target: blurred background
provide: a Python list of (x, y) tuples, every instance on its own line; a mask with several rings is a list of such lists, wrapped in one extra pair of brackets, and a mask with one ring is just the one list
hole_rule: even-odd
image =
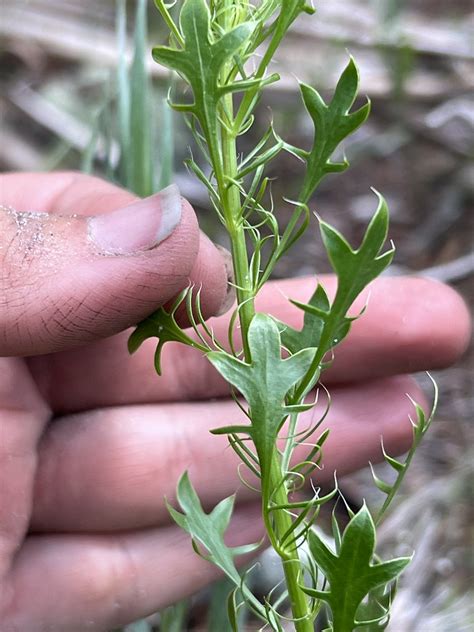
[[(357, 244), (376, 205), (370, 186), (384, 192), (391, 209), (390, 235), (398, 250), (390, 274), (419, 274), (450, 283), (472, 307), (474, 299), (473, 211), (474, 165), (470, 160), (474, 147), (474, 9), (470, 0), (335, 0), (317, 3), (317, 17), (296, 22), (273, 67), (282, 75), (282, 81), (269, 87), (253, 129), (254, 139), (265, 130), (272, 116), (279, 134), (291, 143), (308, 146), (311, 130), (298, 95), (297, 79), (313, 84), (328, 98), (350, 53), (356, 58), (361, 74), (361, 95), (369, 96), (374, 106), (369, 121), (344, 146), (352, 167), (342, 176), (326, 178), (311, 206)], [(208, 208), (206, 193), (182, 165), (192, 143), (187, 128), (163, 106), (170, 78), (149, 60), (149, 49), (135, 51), (135, 77), (147, 68), (153, 77), (147, 87), (150, 101), (129, 94), (132, 111), (129, 134), (142, 119), (148, 144), (138, 148), (137, 163), (158, 165), (145, 182), (125, 173), (123, 161), (123, 130), (117, 122), (124, 96), (117, 78), (117, 66), (125, 72), (132, 57), (136, 1), (119, 2), (121, 37), (117, 38), (117, 3), (113, 0), (75, 2), (67, 0), (3, 0), (0, 6), (0, 170), (81, 169), (116, 180), (145, 195), (174, 178), (200, 214), (201, 223), (216, 241), (226, 242)], [(470, 588), (474, 572), (473, 537), (473, 347), (456, 367), (433, 374), (441, 389), (437, 418), (417, 455), (396, 506), (380, 532), (380, 548), (396, 554), (419, 552), (402, 581), (389, 629), (393, 632), (457, 632), (474, 630), (474, 600)], [(328, 265), (314, 230), (307, 232), (300, 247), (280, 263), (275, 275), (285, 277), (327, 271)], [(272, 163), (270, 176), (280, 175), (272, 187), (275, 200), (295, 194), (299, 177), (298, 162), (284, 154)], [(378, 502), (368, 471), (341, 481), (341, 489), (356, 507), (365, 498)], [(163, 43), (165, 35), (158, 13), (148, 2), (149, 43)], [(218, 618), (203, 626), (198, 599), (184, 629), (223, 630)], [(274, 571), (271, 559), (259, 578), (263, 586)], [(142, 622), (133, 629), (149, 630), (149, 622)], [(421, 374), (420, 381), (430, 389), (428, 379)], [(288, 209), (281, 207), (282, 222)], [(178, 610), (169, 616), (177, 622)]]

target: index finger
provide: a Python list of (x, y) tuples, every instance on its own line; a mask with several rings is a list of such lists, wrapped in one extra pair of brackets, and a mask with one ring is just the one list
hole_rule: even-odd
[[(468, 311), (459, 295), (447, 286), (430, 280), (404, 277), (388, 278), (383, 277), (369, 287), (370, 297), (366, 311), (354, 325), (347, 339), (336, 348), (334, 363), (324, 376), (325, 383), (346, 382), (438, 368), (452, 363), (463, 351), (469, 339), (470, 324)], [(163, 375), (158, 379), (153, 367), (156, 339), (146, 341), (134, 355), (129, 357), (126, 344), (128, 332), (79, 350), (35, 360), (30, 365), (41, 385), (53, 384), (49, 402), (57, 412), (68, 412), (109, 405), (200, 399), (228, 395), (228, 386), (202, 354), (191, 348), (169, 342), (163, 349)], [(288, 302), (287, 296), (303, 301), (308, 299), (316, 286), (314, 277), (269, 282), (257, 298), (257, 310), (269, 312), (292, 327), (302, 327), (303, 313)], [(229, 314), (209, 321), (220, 341), (226, 339)], [(335, 294), (336, 278), (330, 276), (319, 279), (331, 294)], [(367, 292), (358, 299), (356, 310), (364, 306), (368, 296)]]

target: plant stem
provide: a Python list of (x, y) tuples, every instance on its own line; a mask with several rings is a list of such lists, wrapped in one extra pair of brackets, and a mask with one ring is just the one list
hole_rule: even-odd
[(176, 39), (180, 46), (184, 47), (184, 40), (179, 30), (173, 20), (165, 3), (161, 0), (154, 0), (155, 5), (161, 14), (170, 31)]
[(331, 342), (334, 338), (334, 335), (341, 318), (347, 313), (348, 306), (336, 304), (337, 296), (331, 310), (331, 316), (330, 321), (326, 321), (320, 339), (319, 344), (314, 357), (306, 375), (301, 382), (295, 392), (293, 399), (295, 403), (300, 401), (305, 394), (314, 376), (317, 372), (324, 357), (331, 346)]
[[(214, 165), (217, 183), (222, 203), (222, 210), (230, 237), (237, 298), (239, 306), (239, 319), (245, 361), (252, 362), (248, 342), (248, 331), (255, 312), (254, 300), (255, 290), (250, 274), (244, 224), (242, 216), (240, 193), (238, 187), (233, 183), (238, 173), (236, 138), (234, 119), (233, 98), (231, 93), (222, 98), (222, 117), (229, 125), (221, 125), (221, 165)], [(279, 552), (282, 559), (292, 613), (295, 620), (295, 628), (297, 632), (313, 632), (313, 625), (307, 597), (300, 587), (301, 575), (301, 564), (296, 546), (279, 547)], [(273, 497), (276, 505), (287, 505), (288, 501), (286, 486), (282, 484), (281, 459), (275, 448), (271, 466), (270, 479), (270, 489), (276, 490)], [(275, 510), (274, 515), (274, 527), (268, 523), (268, 498), (263, 497), (263, 511), (267, 524), (276, 537), (277, 543), (292, 526), (291, 514), (284, 510)], [(231, 20), (232, 0), (228, 0), (227, 11), (223, 11), (223, 21)], [(223, 68), (223, 80), (230, 68)]]
[[(251, 286), (244, 227), (242, 221), (236, 221), (229, 232), (231, 237), (233, 262), (238, 301), (241, 306), (239, 316), (244, 354), (246, 362), (251, 361), (247, 338), (248, 329), (255, 312), (253, 290)], [(311, 619), (307, 595), (300, 589), (301, 575), (301, 563), (299, 558), (298, 551), (294, 546), (280, 551), (292, 613), (295, 620), (295, 628), (297, 632), (313, 632), (314, 628)], [(285, 485), (281, 483), (281, 460), (276, 449), (271, 463), (270, 480), (270, 488), (276, 490), (274, 497), (275, 505), (288, 505), (287, 491)], [(224, 143), (227, 133), (224, 129), (222, 136), (223, 159), (224, 168), (235, 162), (235, 172), (225, 172), (233, 177), (237, 170), (235, 144), (235, 138), (228, 137)], [(274, 515), (274, 532), (278, 541), (291, 528), (292, 522), (290, 514), (284, 510), (275, 510)], [(234, 220), (240, 211), (240, 202), (238, 188), (232, 185), (226, 189), (226, 201), (229, 205), (225, 211), (226, 217), (231, 210)], [(263, 498), (263, 513), (268, 514), (267, 504), (269, 499)], [(230, 162), (226, 162), (226, 155)]]
[[(307, 597), (300, 587), (302, 580), (302, 567), (297, 548), (293, 545), (288, 547), (279, 547), (278, 552), (282, 560), (286, 586), (288, 593), (292, 615), (294, 619), (295, 628), (296, 632), (314, 632), (314, 627)], [(281, 458), (275, 448), (272, 460), (270, 476), (270, 488), (276, 490), (273, 496), (276, 505), (288, 505), (288, 496), (286, 487), (281, 480)], [(292, 525), (291, 515), (285, 510), (275, 510), (274, 515), (274, 531), (277, 539), (281, 539), (288, 531)], [(262, 502), (268, 503), (265, 497)], [(265, 506), (262, 511), (267, 511)]]
[[(237, 174), (236, 138), (222, 125), (221, 134), (222, 162), (224, 176), (222, 180), (220, 193), (223, 206), (223, 214), (226, 220), (227, 228), (230, 237), (237, 298), (238, 303), (240, 307), (239, 316), (244, 353), (246, 360), (250, 362), (250, 350), (248, 345), (247, 334), (251, 321), (255, 313), (254, 302), (254, 292), (250, 276), (244, 226), (241, 214), (241, 202), (238, 187), (230, 182)], [(233, 106), (232, 94), (228, 94), (222, 101), (226, 116), (232, 116)]]
[[(231, 181), (236, 179), (238, 170), (237, 158), (236, 133), (231, 130), (231, 126), (221, 125), (221, 141), (222, 173), (214, 166), (215, 173), (223, 208), (223, 213), (230, 238), (237, 298), (240, 307), (239, 318), (245, 359), (250, 362), (250, 350), (248, 345), (247, 334), (251, 321), (255, 313), (254, 302), (254, 290), (250, 275), (244, 226), (241, 209), (240, 193), (238, 187)], [(233, 97), (230, 92), (221, 99), (221, 112), (223, 119), (233, 123), (234, 116)], [(222, 24), (225, 30), (231, 27), (233, 18), (232, 11), (234, 0), (223, 0)], [(228, 75), (232, 68), (232, 64), (225, 64), (221, 74), (223, 84), (227, 79)]]
[[(255, 312), (253, 290), (250, 283), (249, 267), (245, 239), (245, 234), (242, 222), (236, 221), (231, 234), (233, 263), (239, 304), (242, 305), (239, 316), (245, 360), (250, 363), (251, 359), (247, 339), (248, 328)], [(295, 628), (297, 632), (313, 632), (314, 628), (311, 619), (307, 595), (300, 589), (301, 575), (301, 563), (296, 546), (292, 546), (278, 550), (282, 561), (292, 613), (295, 620)], [(270, 475), (270, 488), (275, 490), (274, 497), (275, 505), (288, 505), (288, 497), (286, 487), (281, 481), (281, 458), (275, 449), (272, 461)], [(275, 510), (274, 515), (274, 532), (278, 542), (291, 527), (292, 521), (290, 514), (284, 510)], [(236, 197), (237, 206), (229, 206), (227, 210), (240, 211), (239, 189), (231, 185), (227, 190), (227, 202), (231, 203)], [(223, 156), (235, 157), (235, 138), (229, 138), (228, 142), (224, 144), (225, 131), (223, 133)], [(263, 497), (263, 513), (268, 514), (267, 504), (268, 499)], [(237, 195), (231, 196), (232, 189)]]
[[(281, 12), (277, 19), (277, 27), (255, 73), (255, 79), (262, 79), (280, 44), (286, 32), (286, 29), (278, 29), (278, 22), (284, 22), (288, 17)], [(252, 104), (254, 103), (259, 91), (259, 87), (255, 86), (254, 88), (246, 92), (243, 98), (236, 116), (235, 125), (236, 129), (238, 130), (252, 110)]]

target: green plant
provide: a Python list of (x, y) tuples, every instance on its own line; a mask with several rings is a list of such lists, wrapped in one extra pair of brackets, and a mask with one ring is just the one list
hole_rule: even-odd
[[(314, 406), (309, 396), (329, 363), (335, 347), (349, 332), (354, 317), (347, 315), (358, 294), (392, 262), (393, 247), (383, 252), (388, 230), (388, 208), (382, 196), (378, 194), (378, 207), (357, 250), (327, 222), (318, 220), (322, 240), (339, 285), (332, 303), (319, 283), (308, 303), (292, 302), (304, 312), (304, 326), (299, 332), (263, 313), (255, 313), (254, 299), (280, 260), (310, 225), (310, 200), (325, 176), (346, 170), (349, 162), (331, 159), (340, 143), (366, 120), (371, 106), (368, 102), (351, 112), (358, 91), (358, 71), (352, 58), (342, 74), (328, 104), (312, 86), (300, 84), (301, 98), (314, 126), (314, 137), (310, 151), (291, 145), (278, 135), (272, 124), (251, 152), (244, 157), (237, 148), (238, 139), (251, 128), (261, 91), (280, 77), (267, 69), (290, 25), (303, 13), (314, 13), (304, 0), (264, 0), (254, 5), (247, 0), (183, 0), (177, 23), (169, 3), (154, 1), (170, 31), (170, 45), (153, 48), (154, 60), (178, 74), (189, 90), (168, 96), (171, 107), (184, 114), (207, 167), (190, 157), (186, 164), (208, 190), (211, 203), (230, 238), (238, 303), (230, 322), (227, 345), (217, 339), (200, 314), (199, 289), (186, 288), (170, 309), (162, 308), (138, 325), (128, 343), (133, 353), (146, 338), (158, 337), (155, 367), (160, 375), (162, 346), (171, 340), (199, 349), (233, 388), (234, 398), (249, 422), (215, 429), (214, 434), (226, 434), (233, 449), (259, 482), (264, 523), (269, 541), (282, 560), (286, 588), (276, 599), (271, 595), (261, 604), (235, 566), (235, 557), (257, 549), (258, 543), (231, 549), (223, 541), (232, 513), (234, 497), (227, 498), (206, 514), (186, 472), (179, 481), (177, 493), (179, 508), (168, 507), (173, 520), (191, 535), (195, 551), (220, 568), (235, 586), (228, 600), (229, 627), (238, 630), (238, 610), (245, 605), (272, 630), (283, 630), (280, 606), (287, 599), (296, 631), (309, 632), (324, 602), (329, 608), (332, 632), (348, 632), (363, 625), (367, 631), (385, 629), (397, 578), (409, 561), (409, 557), (383, 562), (375, 554), (375, 530), (401, 483), (416, 448), (431, 421), (417, 405), (413, 447), (405, 461), (399, 461), (384, 452), (387, 461), (396, 473), (395, 482), (389, 484), (374, 475), (375, 484), (387, 496), (382, 508), (374, 518), (365, 504), (350, 520), (342, 534), (335, 515), (333, 521), (334, 551), (330, 550), (313, 527), (321, 506), (336, 496), (338, 488), (322, 497), (316, 491), (312, 498), (294, 501), (292, 497), (317, 469), (329, 431), (318, 433), (322, 418), (307, 430), (298, 429), (298, 415)], [(284, 200), (294, 208), (289, 224), (281, 231), (265, 171), (269, 163), (283, 150), (299, 158), (305, 171), (297, 200)], [(174, 314), (184, 302), (193, 331), (192, 335), (178, 325)], [(294, 461), (294, 452), (315, 436), (304, 460)], [(239, 324), (240, 342), (235, 336)]]
[[(94, 123), (90, 140), (82, 158), (81, 171), (91, 174), (97, 161), (107, 178), (144, 198), (171, 184), (173, 169), (173, 130), (171, 113), (161, 93), (154, 90), (146, 64), (146, 44), (148, 36), (147, 13), (148, 0), (137, 0), (134, 16), (133, 45), (131, 62), (127, 57), (127, 30), (128, 24), (126, 0), (116, 0), (116, 29), (118, 56), (117, 73), (110, 77), (102, 98), (102, 102), (94, 117)], [(158, 107), (154, 105), (152, 117), (152, 105), (154, 100)]]

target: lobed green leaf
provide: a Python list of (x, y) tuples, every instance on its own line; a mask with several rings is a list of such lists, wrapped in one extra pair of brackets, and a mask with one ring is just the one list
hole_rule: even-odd
[[(330, 306), (329, 300), (323, 287), (319, 283), (315, 291), (308, 302), (308, 304), (304, 304), (294, 301), (290, 301), (305, 310), (304, 320), (304, 324), (302, 329), (298, 331), (288, 326), (284, 326), (281, 335), (281, 339), (284, 346), (292, 353), (296, 352), (309, 347), (318, 347), (324, 324), (329, 314)], [(305, 309), (312, 306), (313, 310)]]
[(413, 442), (403, 462), (389, 455), (386, 451), (382, 440), (382, 452), (385, 460), (397, 474), (395, 480), (389, 484), (377, 477), (371, 465), (371, 469), (372, 477), (377, 488), (386, 495), (384, 502), (377, 514), (375, 520), (375, 524), (378, 525), (386, 513), (403, 481), (414, 456), (419, 445), (430, 426), (432, 422), (437, 408), (438, 396), (438, 389), (436, 384), (428, 373), (434, 387), (434, 401), (429, 415), (428, 416), (418, 403), (412, 400), (416, 414), (416, 421), (412, 421), (413, 433)]
[(387, 205), (383, 197), (377, 193), (379, 200), (379, 205), (366, 231), (362, 244), (357, 250), (353, 250), (341, 234), (324, 221), (320, 221), (320, 227), (322, 238), (332, 266), (338, 277), (338, 289), (335, 301), (343, 301), (348, 309), (355, 299), (368, 284), (382, 273), (392, 260), (394, 251), (390, 250), (384, 254), (379, 254), (387, 238), (389, 213)]
[(319, 93), (313, 88), (306, 84), (299, 84), (304, 104), (313, 121), (315, 130), (312, 148), (308, 153), (297, 148), (292, 148), (294, 152), (306, 161), (307, 167), (300, 197), (301, 201), (307, 203), (312, 194), (325, 176), (330, 173), (344, 171), (349, 164), (347, 160), (337, 163), (331, 162), (331, 157), (342, 140), (355, 131), (367, 118), (370, 111), (370, 101), (353, 113), (349, 112), (356, 98), (359, 84), (359, 76), (357, 67), (352, 56), (339, 80), (331, 102), (327, 105)]
[(208, 359), (224, 378), (242, 394), (249, 405), (249, 416), (252, 421), (250, 426), (236, 426), (217, 429), (216, 433), (245, 432), (251, 436), (256, 448), (262, 475), (262, 484), (264, 491), (267, 487), (271, 460), (279, 430), (289, 412), (285, 403), (285, 399), (290, 390), (306, 373), (310, 365), (314, 353), (314, 349), (305, 349), (286, 359), (281, 359), (281, 340), (277, 324), (269, 315), (259, 313), (255, 315), (249, 328), (248, 340), (251, 356), (250, 365), (224, 352), (211, 352), (207, 354)]
[[(218, 114), (218, 102), (227, 91), (232, 90), (232, 82), (221, 86), (220, 73), (223, 65), (236, 54), (243, 44), (250, 36), (254, 27), (253, 23), (247, 22), (239, 25), (216, 40), (211, 28), (210, 12), (206, 0), (185, 0), (180, 15), (180, 24), (184, 49), (160, 46), (153, 48), (152, 54), (155, 61), (177, 72), (188, 82), (192, 89), (194, 102), (183, 106), (199, 119), (211, 151), (217, 147)], [(244, 86), (237, 86), (235, 90), (244, 88)]]
[[(241, 590), (242, 594), (256, 612), (265, 617), (264, 610), (243, 582), (235, 565), (234, 558), (240, 555), (244, 555), (256, 550), (260, 546), (260, 542), (236, 547), (228, 547), (224, 541), (224, 536), (230, 522), (234, 504), (235, 495), (222, 500), (208, 515), (203, 509), (198, 496), (189, 479), (188, 473), (186, 471), (179, 480), (177, 490), (177, 500), (182, 511), (178, 511), (167, 502), (167, 507), (171, 516), (178, 526), (190, 534), (195, 551), (202, 557), (211, 562), (223, 571), (228, 578)], [(199, 546), (204, 547), (205, 551), (201, 550)]]
[(184, 472), (179, 481), (177, 491), (177, 499), (183, 513), (178, 511), (168, 504), (168, 509), (173, 519), (179, 526), (190, 534), (193, 539), (203, 545), (207, 551), (206, 557), (220, 568), (238, 585), (240, 584), (240, 577), (233, 560), (235, 552), (223, 542), (223, 536), (229, 524), (234, 504), (234, 496), (229, 497), (220, 502), (210, 514), (205, 513), (198, 497), (189, 479), (188, 473)]
[(197, 348), (204, 352), (208, 352), (208, 348), (193, 339), (178, 325), (175, 315), (180, 305), (182, 305), (191, 289), (187, 287), (178, 297), (172, 307), (168, 310), (163, 306), (138, 324), (130, 336), (128, 342), (128, 349), (130, 354), (134, 353), (143, 343), (147, 339), (157, 337), (158, 343), (154, 358), (155, 368), (158, 375), (162, 375), (161, 362), (161, 353), (164, 345), (168, 342), (179, 342), (192, 347)]
[(310, 595), (328, 602), (332, 612), (333, 632), (350, 632), (363, 623), (357, 620), (356, 615), (359, 607), (365, 597), (376, 587), (388, 585), (396, 579), (412, 558), (397, 558), (387, 562), (373, 563), (375, 552), (375, 525), (365, 503), (360, 511), (353, 516), (344, 531), (338, 553), (332, 552), (315, 531), (310, 531), (308, 539), (310, 552), (314, 562), (322, 571), (330, 584), (329, 590), (324, 591), (307, 588), (303, 589)]

